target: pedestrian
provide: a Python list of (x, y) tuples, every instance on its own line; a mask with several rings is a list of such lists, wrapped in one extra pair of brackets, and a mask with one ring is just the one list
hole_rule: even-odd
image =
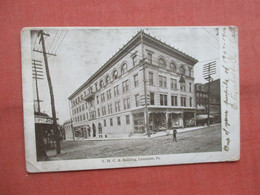
[(177, 131), (175, 127), (173, 129), (173, 142), (176, 141), (177, 143)]

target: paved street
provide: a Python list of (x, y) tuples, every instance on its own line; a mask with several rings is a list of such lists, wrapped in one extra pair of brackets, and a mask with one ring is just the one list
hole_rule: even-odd
[(217, 125), (210, 128), (206, 127), (196, 130), (178, 133), (177, 136), (178, 142), (173, 142), (173, 138), (172, 135), (146, 139), (132, 139), (118, 140), (96, 141), (85, 140), (77, 141), (65, 141), (61, 142), (61, 148), (64, 153), (58, 156), (54, 156), (49, 159), (52, 160), (79, 159), (97, 158), (116, 157), (132, 156), (147, 155), (157, 155), (183, 153), (205, 152), (216, 151), (221, 151), (221, 125)]

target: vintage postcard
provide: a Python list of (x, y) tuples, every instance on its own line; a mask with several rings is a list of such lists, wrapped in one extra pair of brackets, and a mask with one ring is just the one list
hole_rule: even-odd
[(151, 166), (209, 162), (232, 161), (239, 160), (240, 151), (239, 84), (238, 41), (238, 32), (236, 27), (230, 26), (215, 26), (211, 27), (77, 27), (44, 27), (24, 28), (21, 33), (22, 66), (26, 167), (28, 172), (41, 172), (96, 169)]

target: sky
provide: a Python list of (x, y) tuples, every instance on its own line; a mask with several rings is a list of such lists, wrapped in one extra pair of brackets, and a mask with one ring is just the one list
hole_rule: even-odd
[[(195, 83), (204, 83), (207, 81), (202, 77), (203, 65), (209, 62), (217, 61), (217, 73), (213, 77), (214, 80), (219, 78), (219, 45), (217, 28), (211, 27), (183, 28), (161, 27), (153, 28), (149, 27), (111, 28), (84, 28), (45, 28), (42, 30), (50, 36), (45, 36), (46, 48), (47, 52), (56, 54), (56, 56), (48, 55), (48, 63), (53, 87), (57, 116), (59, 119), (59, 124), (70, 118), (68, 97), (99, 69), (103, 65), (141, 29), (145, 32), (158, 39), (191, 56), (199, 61), (194, 67)], [(41, 102), (41, 112), (44, 112), (52, 116), (51, 111), (49, 90), (44, 66), (43, 67), (43, 80), (38, 80), (39, 94)], [(42, 46), (39, 42), (39, 38), (36, 31), (31, 32), (32, 59), (41, 60), (43, 65), (43, 54), (33, 51), (33, 49), (42, 51)], [(35, 82), (33, 83), (34, 91), (34, 96), (36, 100)]]

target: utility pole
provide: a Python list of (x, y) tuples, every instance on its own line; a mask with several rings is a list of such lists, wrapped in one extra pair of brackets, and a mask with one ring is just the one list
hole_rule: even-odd
[(146, 80), (146, 76), (145, 67), (146, 69), (145, 62), (144, 51), (143, 36), (143, 30), (141, 30), (141, 36), (142, 52), (142, 60), (141, 60), (143, 67), (143, 75), (144, 85), (144, 89), (145, 105), (145, 118), (146, 116), (145, 120), (146, 124), (145, 122), (145, 126), (147, 133), (148, 137), (150, 137), (149, 122), (148, 104), (147, 101), (147, 90), (146, 86), (147, 82)]
[(33, 79), (35, 79), (36, 89), (37, 101), (36, 99), (37, 105), (37, 109), (38, 107), (37, 111), (38, 113), (42, 112), (40, 110), (40, 103), (41, 101), (39, 97), (38, 82), (39, 79), (43, 79), (43, 70), (42, 65), (41, 63), (40, 65), (41, 61), (33, 59), (32, 62), (33, 68), (32, 72), (33, 70)]
[(49, 70), (47, 55), (52, 55), (56, 56), (57, 55), (46, 52), (45, 41), (44, 36), (50, 36), (50, 35), (46, 33), (42, 30), (40, 30), (38, 34), (38, 37), (40, 37), (39, 43), (41, 42), (42, 47), (42, 51), (36, 50), (32, 50), (43, 54), (44, 62), (45, 64), (46, 74), (48, 82), (50, 94), (51, 104), (52, 115), (53, 121), (53, 125), (55, 137), (56, 145), (56, 153), (59, 154), (60, 154), (60, 137), (57, 123), (57, 119), (56, 114), (54, 97), (52, 84), (50, 75)]
[(207, 63), (203, 67), (203, 75), (204, 79), (208, 81), (208, 103), (207, 101), (208, 105), (208, 109), (207, 114), (208, 114), (208, 118), (207, 123), (209, 127), (210, 125), (210, 82), (214, 81), (213, 80), (213, 77), (212, 79), (211, 75), (216, 74), (216, 61), (215, 61)]

